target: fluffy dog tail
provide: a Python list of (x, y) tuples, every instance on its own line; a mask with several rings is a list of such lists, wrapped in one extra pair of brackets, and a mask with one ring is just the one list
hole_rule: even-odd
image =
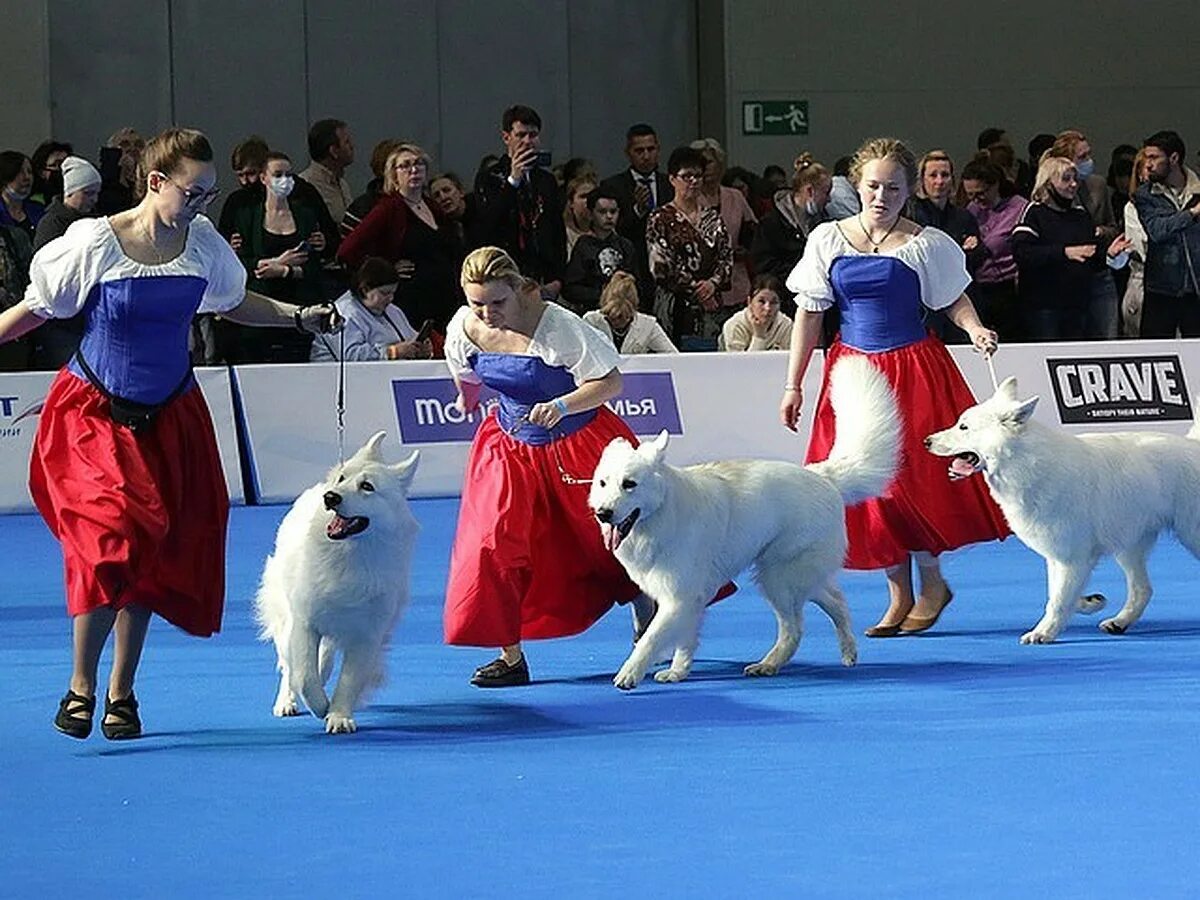
[(830, 378), (830, 398), (836, 420), (835, 442), (828, 458), (807, 468), (830, 479), (836, 486), (848, 506), (879, 495), (893, 479), (898, 466), (900, 439), (900, 417), (892, 390), (882, 373), (863, 355), (846, 355), (836, 363)]

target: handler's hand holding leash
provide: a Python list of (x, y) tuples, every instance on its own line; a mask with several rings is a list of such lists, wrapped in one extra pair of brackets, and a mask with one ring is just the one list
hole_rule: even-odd
[(994, 390), (999, 387), (993, 361), (993, 357), (998, 348), (998, 335), (993, 331), (981, 326), (972, 329), (969, 333), (974, 349), (982, 354), (988, 366)]
[(333, 304), (318, 304), (296, 309), (293, 320), (298, 331), (315, 335), (341, 332), (344, 325), (344, 319), (338, 312)]

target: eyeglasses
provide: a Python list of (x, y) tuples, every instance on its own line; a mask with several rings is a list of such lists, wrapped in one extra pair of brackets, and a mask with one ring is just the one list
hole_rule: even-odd
[(397, 170), (408, 171), (427, 168), (427, 162), (422, 159), (416, 159), (404, 162), (399, 161), (393, 164), (393, 168)]
[(200, 207), (206, 207), (212, 203), (220, 193), (220, 189), (215, 187), (206, 191), (195, 191), (185, 188), (177, 183), (169, 176), (161, 172), (155, 172), (183, 194), (185, 205), (191, 208)]
[(694, 171), (682, 171), (675, 174), (673, 177), (683, 181), (692, 182), (699, 182), (703, 177), (702, 173), (698, 173)]

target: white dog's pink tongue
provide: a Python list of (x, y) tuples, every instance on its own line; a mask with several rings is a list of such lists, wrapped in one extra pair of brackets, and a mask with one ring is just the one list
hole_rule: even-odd
[(968, 477), (974, 474), (976, 470), (967, 460), (959, 457), (954, 457), (951, 462), (949, 468), (952, 477), (961, 478)]
[(605, 547), (611, 552), (615, 553), (621, 541), (621, 536), (619, 530), (610, 522), (602, 522), (600, 526)]

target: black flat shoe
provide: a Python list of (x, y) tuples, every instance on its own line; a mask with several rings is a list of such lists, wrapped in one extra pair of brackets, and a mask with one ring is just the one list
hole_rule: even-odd
[(86, 697), (69, 690), (60, 702), (59, 708), (54, 720), (55, 729), (75, 739), (86, 739), (91, 733), (96, 702), (95, 697)]
[[(101, 724), (102, 733), (108, 740), (126, 740), (140, 737), (142, 733), (142, 726), (138, 713), (138, 703), (132, 692), (129, 697), (119, 700), (111, 700), (106, 696), (104, 719)], [(117, 720), (112, 722), (107, 721), (110, 716)]]
[(522, 656), (518, 662), (511, 665), (499, 658), (477, 669), (470, 681), (472, 685), (485, 688), (506, 687), (528, 685), (530, 681), (530, 673), (526, 658)]

